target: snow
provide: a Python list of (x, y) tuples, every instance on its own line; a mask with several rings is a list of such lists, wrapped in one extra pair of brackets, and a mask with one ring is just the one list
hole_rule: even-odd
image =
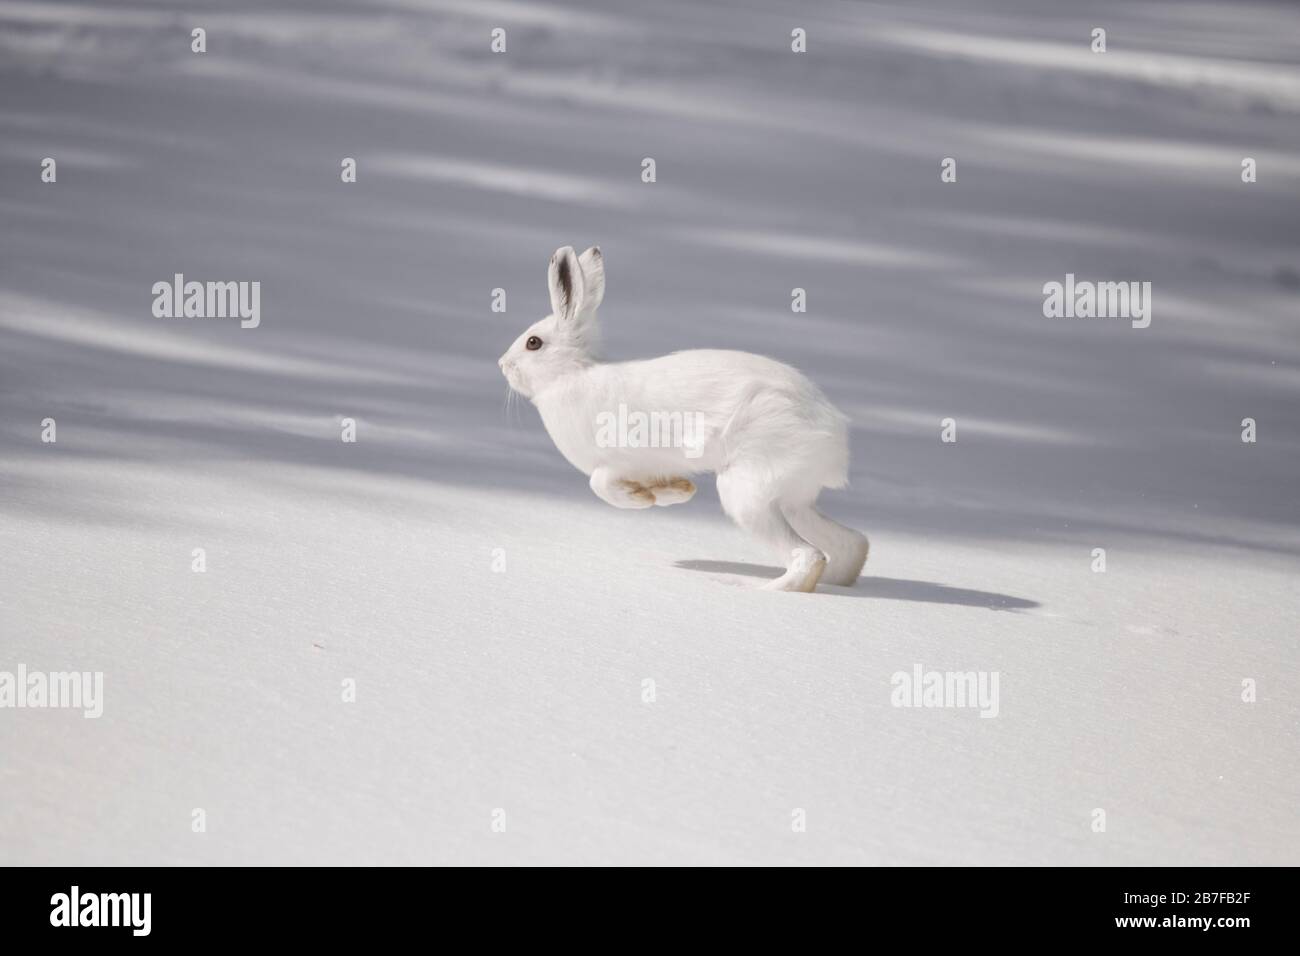
[[(0, 3), (0, 660), (0, 669), (103, 671), (104, 716), (49, 709), (0, 709), (0, 863), (873, 863), (1294, 864), (1300, 861), (1297, 611), (1300, 346), (1300, 12), (1286, 5), (1036, 4), (618, 4), (246, 2), (188, 15), (154, 4)], [(801, 595), (757, 591), (775, 563), (721, 515), (710, 481), (687, 506), (624, 513), (601, 504), (554, 449), (530, 405), (506, 406), (496, 357), (546, 306), (545, 265), (555, 246), (598, 243), (608, 262), (603, 336), (618, 359), (702, 346), (758, 351), (801, 367), (854, 421), (852, 488), (825, 496), (826, 511), (870, 535), (873, 553), (858, 587)], [(196, 279), (261, 281), (262, 323), (152, 317), (150, 287), (179, 271)], [(1153, 322), (1043, 318), (1041, 288), (1065, 277), (1153, 282)], [(924, 670), (998, 672), (1000, 712), (892, 707), (892, 674)], [(189, 53), (190, 26), (207, 28), (208, 54)], [(508, 28), (508, 53), (487, 52), (491, 27)], [(788, 52), (792, 27), (808, 29), (809, 53)], [(339, 182), (341, 157), (358, 158), (358, 183)], [(1093, 26), (1108, 29), (1108, 53), (1087, 51)], [(1241, 157), (1259, 160), (1259, 182), (1241, 183)], [(39, 182), (43, 156), (58, 159), (58, 183)], [(808, 289), (808, 314), (789, 312), (793, 287)], [(958, 183), (938, 181), (945, 156), (958, 159)], [(640, 183), (644, 156), (656, 158), (659, 182)], [(1244, 417), (1258, 421), (1258, 443), (1240, 442)], [(356, 419), (358, 442), (339, 441), (343, 417)], [(944, 417), (957, 420), (957, 443), (939, 442)], [(496, 287), (508, 290), (507, 314), (488, 309)], [(40, 441), (43, 418), (57, 420), (57, 443)]]

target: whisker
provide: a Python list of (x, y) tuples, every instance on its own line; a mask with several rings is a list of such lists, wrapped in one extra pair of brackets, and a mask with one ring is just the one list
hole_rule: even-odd
[[(503, 411), (507, 425), (511, 426), (519, 420), (518, 413), (517, 399), (515, 391), (507, 383), (506, 390), (505, 401)], [(516, 412), (512, 420), (511, 411)]]

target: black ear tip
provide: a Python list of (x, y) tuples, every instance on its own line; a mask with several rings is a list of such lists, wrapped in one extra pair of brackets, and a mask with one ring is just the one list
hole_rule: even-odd
[(592, 252), (593, 256), (597, 258), (601, 258), (602, 254), (601, 249), (597, 246), (592, 246)]
[(572, 279), (569, 266), (569, 260), (566, 258), (560, 261), (557, 277), (558, 281), (566, 302), (571, 301), (573, 293), (572, 286)]

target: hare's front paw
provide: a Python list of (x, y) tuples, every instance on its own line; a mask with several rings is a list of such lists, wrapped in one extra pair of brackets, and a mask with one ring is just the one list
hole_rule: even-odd
[(620, 478), (610, 472), (608, 468), (601, 467), (592, 472), (590, 479), (590, 486), (594, 493), (604, 501), (612, 506), (624, 509), (642, 509), (652, 507), (655, 503), (654, 495), (639, 481)]
[(643, 508), (652, 506), (657, 502), (654, 493), (645, 485), (635, 480), (627, 479), (618, 479), (614, 482), (615, 496), (628, 503), (619, 506), (630, 508)]
[(654, 480), (644, 487), (652, 494), (655, 505), (667, 506), (687, 502), (695, 495), (696, 487), (689, 479), (681, 477)]
[(591, 488), (601, 499), (616, 507), (628, 509), (642, 509), (656, 505), (665, 506), (686, 502), (695, 494), (696, 486), (689, 480), (683, 477), (643, 479), (623, 478), (611, 473), (607, 468), (601, 467), (592, 472), (590, 483)]

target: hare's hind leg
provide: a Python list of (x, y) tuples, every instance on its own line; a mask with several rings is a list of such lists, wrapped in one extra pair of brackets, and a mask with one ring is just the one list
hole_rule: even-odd
[(749, 471), (734, 466), (718, 475), (717, 486), (724, 511), (743, 529), (762, 539), (777, 552), (786, 565), (786, 573), (764, 585), (765, 589), (808, 592), (813, 591), (826, 565), (826, 556), (798, 534), (783, 515), (771, 484)]

